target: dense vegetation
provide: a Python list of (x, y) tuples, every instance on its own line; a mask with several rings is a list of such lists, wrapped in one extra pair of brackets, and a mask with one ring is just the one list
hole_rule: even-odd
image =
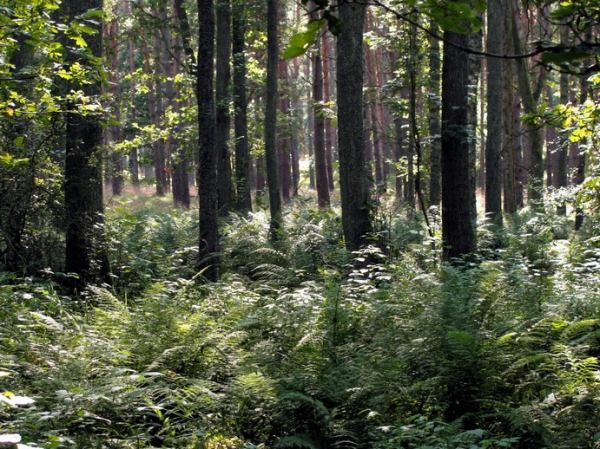
[(170, 210), (164, 197), (122, 197), (108, 205), (106, 226), (114, 281), (111, 288), (92, 287), (76, 298), (66, 296), (55, 273), (22, 279), (5, 273), (0, 292), (0, 388), (0, 432), (20, 435), (25, 447), (131, 447), (231, 448), (235, 447), (372, 448), (599, 447), (600, 351), (598, 222), (591, 218), (577, 235), (570, 235), (571, 224), (549, 204), (545, 211), (524, 210), (511, 218), (504, 232), (502, 250), (486, 244), (494, 241), (485, 222), (479, 224), (478, 260), (462, 266), (439, 265), (439, 231), (432, 216), (433, 239), (415, 214), (382, 204), (375, 218), (379, 230), (353, 266), (341, 240), (341, 223), (335, 212), (290, 206), (286, 211), (283, 237), (276, 244), (269, 243), (269, 218), (260, 211), (245, 217), (233, 215), (222, 222), (222, 253), (225, 275), (218, 283), (204, 283), (191, 269), (197, 250), (195, 243), (197, 211)]
[[(10, 0), (0, 10), (0, 449), (57, 448), (377, 448), (600, 448), (600, 168), (598, 164), (598, 1), (488, 2), (466, 0), (377, 2), (379, 8), (366, 8), (365, 2), (184, 0)], [(485, 191), (485, 204), (476, 204), (476, 190)]]

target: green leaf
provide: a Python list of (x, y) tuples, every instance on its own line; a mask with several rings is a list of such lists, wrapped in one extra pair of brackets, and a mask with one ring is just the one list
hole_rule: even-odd
[(549, 64), (568, 64), (578, 60), (584, 59), (590, 56), (588, 52), (574, 48), (565, 48), (565, 49), (543, 52), (541, 56), (542, 62)]
[(283, 59), (290, 59), (304, 54), (314, 42), (318, 31), (323, 27), (326, 21), (323, 19), (318, 20), (311, 20), (307, 25), (307, 31), (293, 35), (290, 39), (288, 46), (283, 55)]
[(329, 31), (335, 36), (341, 36), (343, 29), (343, 22), (337, 17), (331, 13), (332, 12), (328, 10), (324, 12), (323, 17), (327, 22)]

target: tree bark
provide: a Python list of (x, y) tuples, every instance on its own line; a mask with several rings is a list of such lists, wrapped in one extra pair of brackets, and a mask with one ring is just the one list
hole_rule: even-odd
[(199, 26), (197, 68), (197, 84), (196, 89), (198, 105), (198, 122), (200, 135), (198, 157), (198, 184), (200, 209), (199, 220), (199, 259), (197, 267), (199, 271), (204, 270), (204, 276), (211, 281), (218, 280), (220, 267), (218, 225), (217, 157), (215, 140), (216, 128), (215, 107), (213, 95), (213, 89), (215, 38), (214, 5), (213, 0), (197, 0)]
[[(102, 129), (99, 116), (92, 114), (85, 115), (77, 111), (75, 105), (67, 115), (66, 121), (65, 202), (67, 223), (66, 238), (66, 255), (65, 268), (67, 273), (74, 273), (78, 276), (73, 279), (72, 287), (79, 290), (89, 283), (109, 283), (109, 263), (105, 245), (102, 192)], [(61, 5), (69, 21), (91, 9), (102, 10), (103, 4), (102, 0), (68, 0)], [(98, 34), (86, 36), (87, 48), (94, 57), (102, 57), (102, 33), (100, 29)], [(89, 98), (97, 98), (101, 91), (100, 81), (80, 86), (70, 83), (69, 89), (82, 90)], [(77, 54), (69, 52), (66, 61), (71, 64), (77, 62), (88, 64)]]
[(442, 175), (442, 221), (443, 255), (444, 260), (451, 261), (456, 258), (462, 258), (475, 252), (476, 246), (475, 230), (472, 207), (475, 195), (469, 174), (471, 173), (470, 142), (468, 93), (469, 55), (452, 44), (467, 48), (469, 44), (469, 35), (445, 31), (444, 38), (450, 45), (444, 45), (442, 79), (442, 142), (441, 153)]
[(217, 28), (216, 61), (216, 149), (218, 157), (218, 194), (219, 214), (226, 217), (231, 209), (232, 195), (231, 174), (231, 160), (229, 147), (230, 127), (229, 100), (230, 102), (229, 87), (231, 74), (230, 69), (231, 39), (231, 7), (230, 0), (217, 0), (216, 7)]
[[(441, 119), (440, 114), (441, 106), (440, 83), (441, 64), (440, 51), (440, 45), (438, 39), (431, 37), (429, 40), (430, 44), (429, 57), (429, 68), (430, 72), (429, 81), (429, 92), (428, 101), (429, 113), (428, 117), (429, 125), (430, 159), (430, 180), (429, 201), (431, 206), (439, 206), (441, 201)], [(437, 34), (440, 28), (435, 24), (431, 24), (431, 31)]]
[(372, 230), (370, 215), (370, 202), (365, 160), (363, 133), (363, 76), (364, 71), (363, 50), (363, 29), (366, 7), (363, 3), (344, 2), (339, 4), (339, 17), (344, 25), (344, 34), (337, 39), (337, 90), (340, 176), (340, 185), (342, 212), (342, 222), (346, 246), (351, 251), (357, 250), (367, 242), (367, 236)]
[[(543, 157), (543, 143), (542, 128), (536, 124), (527, 124), (527, 134), (531, 157), (530, 173), (530, 177), (528, 185), (528, 200), (533, 204), (537, 206), (542, 198), (541, 193), (543, 186), (543, 176), (544, 172)], [(517, 75), (519, 92), (522, 100), (525, 114), (533, 114), (537, 112), (537, 100), (532, 88), (529, 70), (525, 59), (520, 58), (515, 60)], [(515, 54), (523, 54), (523, 48), (517, 22), (516, 11), (510, 0), (507, 4), (512, 6), (511, 10), (509, 14), (512, 18), (512, 24), (511, 28), (514, 50)]]
[(235, 115), (234, 121), (235, 137), (236, 209), (241, 212), (248, 212), (252, 210), (250, 182), (250, 156), (248, 140), (246, 85), (245, 29), (246, 29), (244, 10), (245, 10), (245, 0), (233, 0), (232, 23), (233, 82), (234, 107)]
[[(487, 63), (488, 70), (487, 85), (487, 134), (485, 148), (485, 213), (494, 224), (502, 226), (502, 118), (503, 92), (502, 86), (503, 80), (503, 61), (498, 58), (488, 58)], [(488, 29), (487, 40), (487, 53), (501, 54), (502, 49), (502, 6), (500, 0), (489, 0), (487, 16)]]
[(277, 150), (277, 112), (278, 88), (277, 84), (278, 68), (278, 34), (277, 30), (278, 12), (278, 0), (267, 0), (267, 79), (265, 125), (265, 156), (271, 218), (270, 228), (271, 234), (271, 240), (275, 241), (279, 239), (279, 232), (281, 228), (282, 210), (282, 203), (278, 169)]

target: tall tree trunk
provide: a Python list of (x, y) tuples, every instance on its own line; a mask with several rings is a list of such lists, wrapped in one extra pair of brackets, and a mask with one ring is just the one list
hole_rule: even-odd
[(472, 168), (470, 155), (469, 108), (468, 104), (469, 64), (469, 55), (456, 46), (469, 47), (469, 35), (445, 31), (444, 39), (448, 44), (444, 45), (442, 79), (442, 134), (441, 160), (442, 168), (442, 208), (443, 259), (448, 261), (470, 255), (476, 250), (476, 241), (472, 207), (475, 194), (470, 176)]
[[(66, 238), (66, 259), (65, 268), (67, 273), (75, 273), (79, 276), (75, 278), (73, 288), (80, 289), (87, 283), (109, 283), (109, 264), (105, 245), (103, 221), (102, 182), (102, 136), (101, 117), (94, 115), (83, 115), (73, 110), (67, 114), (66, 124), (65, 201), (67, 223)], [(91, 9), (102, 10), (102, 0), (67, 0), (61, 6), (69, 21)], [(94, 57), (102, 57), (102, 33), (100, 29), (98, 34), (86, 36), (87, 47)], [(84, 85), (70, 84), (69, 89), (82, 90), (89, 98), (97, 98), (101, 90), (99, 81)], [(69, 52), (67, 56), (67, 63), (82, 62), (79, 55)]]
[[(503, 127), (504, 131), (503, 136), (503, 170), (504, 174), (503, 181), (503, 193), (504, 211), (509, 214), (514, 214), (517, 210), (517, 192), (515, 166), (513, 147), (517, 135), (514, 125), (513, 108), (513, 104), (515, 100), (514, 75), (514, 61), (508, 60), (503, 62)], [(512, 17), (510, 16), (512, 9), (503, 4), (502, 13), (503, 28), (505, 29), (503, 47), (503, 52), (507, 53), (513, 51), (514, 46), (512, 40)]]
[[(437, 38), (431, 37), (429, 40), (430, 45), (429, 56), (429, 90), (428, 103), (429, 113), (428, 117), (429, 125), (430, 159), (430, 180), (429, 201), (431, 206), (439, 206), (441, 201), (441, 119), (440, 115), (441, 105), (440, 85), (441, 71), (440, 45)], [(432, 24), (430, 30), (437, 35), (439, 28), (436, 24)]]
[[(576, 167), (573, 181), (576, 186), (581, 186), (585, 180), (586, 158), (586, 150), (580, 147), (579, 149)], [(580, 104), (582, 108), (587, 101), (590, 93), (590, 87), (588, 81), (587, 75), (582, 75), (580, 78)], [(583, 224), (584, 214), (582, 207), (577, 207), (575, 211), (575, 229), (576, 231), (580, 230)], [(591, 42), (592, 34), (592, 30), (590, 29), (586, 31), (586, 40)], [(588, 60), (586, 65), (591, 65), (594, 60)]]
[[(132, 184), (135, 191), (139, 190), (140, 179), (139, 166), (138, 147), (134, 146), (131, 150), (130, 156), (131, 160), (131, 170)], [(130, 73), (134, 73), (136, 69), (135, 62), (135, 48), (133, 39), (128, 40), (128, 60)], [(130, 78), (131, 106), (130, 114), (132, 123), (136, 121), (137, 113), (134, 101), (136, 89), (134, 79)], [(131, 5), (126, 2), (127, 13), (131, 14)]]
[[(314, 112), (314, 125), (313, 130), (316, 182), (318, 206), (322, 208), (330, 206), (329, 187), (327, 172), (326, 152), (325, 143), (325, 121), (323, 99), (323, 69), (321, 55), (321, 49), (318, 45), (313, 56), (313, 77), (312, 108)], [(307, 7), (309, 9), (311, 19), (317, 19), (316, 6), (315, 1), (309, 0)]]
[(271, 218), (270, 228), (271, 232), (271, 240), (279, 240), (279, 234), (282, 224), (282, 203), (279, 179), (277, 153), (277, 112), (278, 88), (277, 84), (279, 55), (278, 54), (278, 0), (267, 0), (267, 78), (265, 124), (265, 156)]
[(366, 243), (366, 238), (372, 229), (370, 217), (370, 202), (364, 150), (363, 129), (363, 75), (364, 71), (363, 52), (363, 29), (366, 7), (363, 3), (344, 2), (339, 4), (339, 17), (344, 25), (344, 34), (337, 39), (337, 89), (340, 177), (340, 185), (342, 212), (342, 222), (346, 246), (351, 251), (357, 250)]
[[(472, 215), (472, 220), (476, 225), (477, 219), (477, 201), (476, 197), (477, 187), (477, 172), (476, 168), (478, 151), (477, 144), (478, 111), (479, 95), (479, 85), (481, 74), (482, 60), (481, 56), (473, 54), (469, 54), (469, 62), (468, 66), (469, 74), (469, 92), (468, 99), (469, 117), (468, 115), (470, 136), (469, 143), (469, 156), (470, 160), (469, 167), (469, 176), (472, 190), (474, 193), (471, 198), (472, 203), (469, 208)], [(477, 32), (469, 33), (469, 47), (479, 51), (483, 50), (482, 31)]]
[[(328, 34), (324, 33), (321, 39), (322, 48), (323, 74), (324, 100), (325, 104), (329, 105), (331, 98), (331, 75), (330, 77), (331, 67), (330, 60), (332, 57), (331, 47)], [(334, 180), (333, 159), (334, 132), (331, 117), (325, 117), (325, 145), (327, 169), (327, 175), (329, 191), (333, 191), (335, 188)]]
[(235, 133), (235, 159), (236, 209), (241, 212), (248, 212), (252, 210), (250, 182), (250, 155), (248, 139), (246, 84), (245, 31), (246, 27), (245, 18), (245, 0), (233, 0), (232, 23), (233, 82), (234, 107), (235, 115), (234, 123)]
[(231, 7), (230, 0), (217, 0), (216, 7), (217, 28), (216, 61), (216, 147), (218, 158), (218, 194), (219, 214), (226, 217), (231, 209), (232, 195), (231, 174), (231, 160), (229, 147), (230, 127), (230, 121), (229, 107), (230, 97), (229, 93), (230, 75), (231, 33)]
[(214, 5), (212, 0), (197, 0), (199, 26), (197, 68), (197, 82), (198, 120), (200, 137), (199, 141), (198, 176), (199, 203), (200, 207), (199, 222), (199, 253), (198, 270), (204, 270), (204, 276), (211, 281), (216, 281), (219, 277), (220, 261), (219, 252), (218, 216), (217, 156), (215, 139), (216, 129), (215, 107), (213, 95), (213, 89), (215, 38)]
[[(543, 140), (542, 129), (539, 125), (531, 123), (527, 125), (527, 134), (531, 157), (530, 176), (528, 190), (528, 197), (529, 201), (538, 206), (542, 198), (541, 193), (543, 186), (543, 176), (544, 172), (543, 157)], [(518, 82), (519, 91), (522, 101), (525, 114), (535, 114), (537, 111), (537, 100), (533, 90), (529, 71), (526, 59), (520, 58), (515, 60)], [(510, 0), (507, 4), (511, 6), (511, 10), (509, 14), (512, 18), (512, 23), (511, 27), (514, 50), (515, 54), (523, 54), (523, 48), (519, 31), (515, 6)]]
[[(277, 147), (279, 170), (280, 190), (283, 204), (289, 204), (292, 192), (291, 161), (291, 147), (290, 140), (292, 131), (288, 125), (290, 124), (290, 101), (287, 92), (278, 91), (278, 110), (285, 126), (278, 126), (277, 131)], [(278, 78), (284, 85), (288, 85), (287, 65), (287, 61), (280, 59), (278, 61)], [(281, 12), (278, 17), (281, 17)]]
[(114, 18), (109, 22), (105, 22), (103, 32), (103, 39), (105, 40), (106, 56), (109, 68), (107, 79), (108, 83), (106, 89), (110, 103), (109, 106), (112, 111), (112, 118), (115, 122), (108, 125), (104, 130), (104, 143), (109, 148), (110, 154), (109, 176), (111, 181), (112, 195), (120, 195), (123, 191), (124, 185), (123, 168), (123, 157), (121, 153), (114, 150), (114, 145), (122, 140), (122, 130), (120, 122), (120, 92), (118, 76), (118, 21), (116, 17), (119, 13), (118, 9), (118, 5), (114, 5), (113, 10)]
[[(503, 61), (498, 58), (488, 58), (487, 63), (488, 70), (487, 85), (487, 131), (485, 159), (485, 210), (486, 214), (494, 224), (502, 226), (502, 139), (503, 75)], [(489, 0), (487, 16), (488, 27), (487, 42), (487, 53), (500, 54), (502, 50), (502, 6), (500, 0)]]
[[(568, 154), (570, 145), (570, 141), (566, 133), (563, 133), (560, 139), (557, 157), (557, 187), (562, 188), (566, 188), (568, 184)], [(570, 99), (570, 81), (568, 73), (561, 73), (559, 81), (560, 91), (560, 103), (564, 105), (568, 104)], [(569, 43), (569, 35), (570, 29), (566, 26), (561, 27), (561, 44), (567, 46)], [(564, 203), (557, 206), (557, 214), (564, 216), (566, 215), (566, 206)]]
[[(161, 146), (162, 140), (160, 139), (152, 142), (154, 168), (156, 192), (157, 196), (162, 196), (165, 194), (164, 185), (164, 146)], [(155, 88), (155, 84), (151, 76), (147, 79), (148, 95), (148, 105), (151, 123), (158, 128), (160, 125), (159, 121), (160, 119), (157, 108), (157, 97)], [(144, 41), (142, 48), (146, 73), (153, 73), (150, 64), (150, 54), (148, 46)]]

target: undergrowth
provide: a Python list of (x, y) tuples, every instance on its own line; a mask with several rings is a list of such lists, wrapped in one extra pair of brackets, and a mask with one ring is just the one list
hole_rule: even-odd
[[(113, 208), (108, 221), (110, 255), (115, 278), (111, 289), (92, 288), (77, 300), (66, 296), (51, 278), (18, 278), (7, 274), (0, 290), (0, 415), (0, 434), (19, 435), (24, 446), (52, 448), (134, 448), (157, 447), (190, 448), (518, 448), (598, 448), (600, 437), (600, 283), (597, 274), (600, 253), (593, 223), (574, 237), (564, 234), (563, 218), (527, 210), (507, 223), (500, 247), (482, 242), (480, 260), (467, 266), (439, 264), (439, 228), (428, 229), (402, 210), (384, 215), (372, 245), (352, 259), (344, 248), (338, 215), (328, 211), (289, 211), (281, 242), (269, 244), (268, 216), (262, 212), (226, 218), (222, 227), (223, 278), (216, 284), (199, 284), (193, 280), (197, 218), (194, 212)], [(490, 232), (482, 223), (480, 236)]]

